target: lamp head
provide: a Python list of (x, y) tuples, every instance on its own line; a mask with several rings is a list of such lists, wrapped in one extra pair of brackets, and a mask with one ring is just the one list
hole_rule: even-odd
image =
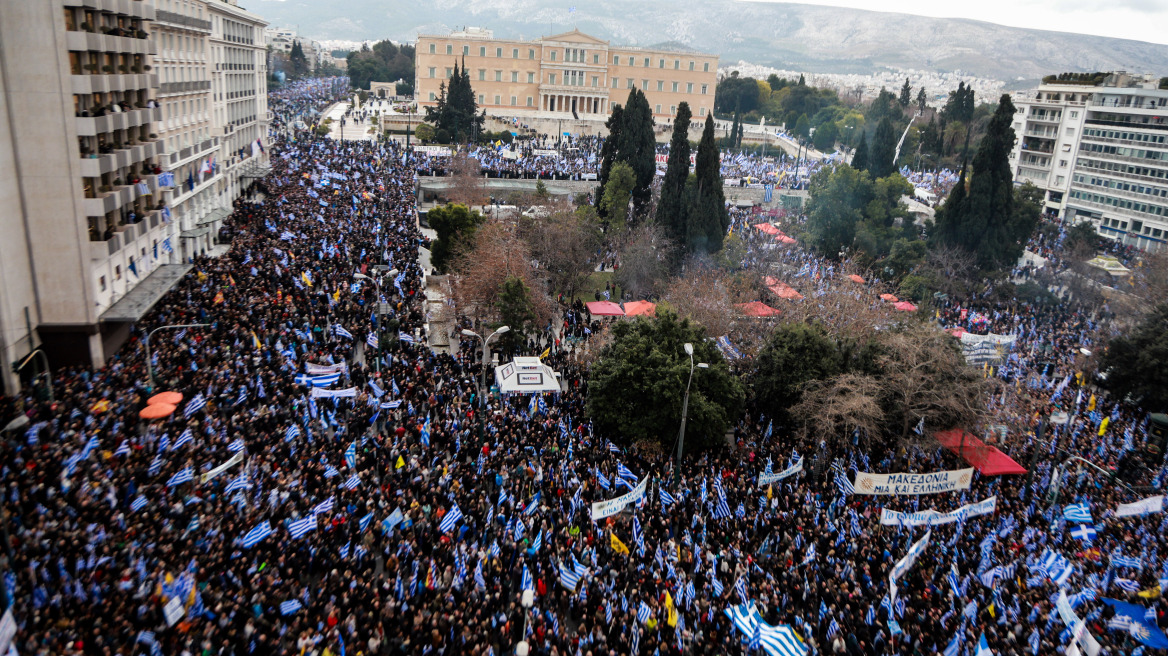
[(710, 368), (709, 367), (708, 363), (701, 362), (696, 365), (697, 368), (706, 369)]
[(692, 356), (694, 351), (692, 343), (684, 343), (683, 347), (686, 354)]
[(494, 331), (498, 334), (501, 334), (506, 333), (510, 331), (510, 327), (505, 325)]
[(468, 329), (462, 329), (461, 332), (462, 335), (470, 337), (477, 337), (480, 336), (476, 333)]

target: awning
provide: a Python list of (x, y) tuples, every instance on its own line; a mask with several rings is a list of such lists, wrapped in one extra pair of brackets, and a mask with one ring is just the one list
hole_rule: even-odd
[(848, 278), (852, 281), (859, 284), (863, 284), (865, 283), (864, 279), (860, 276), (855, 274), (848, 274)]
[(770, 291), (780, 298), (792, 300), (800, 300), (804, 298), (799, 292), (785, 283), (767, 275), (764, 281)]
[(894, 309), (898, 311), (909, 312), (913, 312), (917, 310), (917, 306), (907, 301), (900, 301), (893, 304)]
[(208, 214), (196, 223), (200, 226), (210, 225), (218, 221), (225, 220), (231, 213), (231, 209), (221, 208), (217, 208), (208, 213)]
[(167, 264), (157, 268), (101, 315), (100, 320), (104, 322), (137, 322), (192, 268), (192, 264)]
[(753, 226), (766, 234), (773, 235), (781, 234), (781, 231), (776, 228), (776, 227), (769, 223), (760, 223)]
[(649, 316), (655, 316), (656, 304), (646, 301), (634, 301), (625, 303), (625, 316), (638, 316), (642, 315)]
[(596, 301), (586, 303), (586, 307), (591, 314), (595, 316), (624, 316), (625, 312), (618, 304), (608, 301)]
[(205, 227), (184, 231), (180, 233), (180, 238), (189, 239), (193, 239), (201, 237), (210, 233), (210, 228)]
[(997, 448), (986, 444), (973, 434), (957, 429), (954, 429), (933, 434), (940, 443), (951, 451), (960, 455), (969, 464), (975, 467), (984, 475), (1025, 474), (1027, 470)]
[(268, 163), (261, 163), (259, 164), (251, 164), (245, 167), (245, 169), (241, 175), (241, 178), (262, 178), (269, 174), (272, 170), (272, 166)]
[(780, 311), (765, 304), (760, 301), (754, 301), (748, 303), (736, 304), (734, 307), (738, 309), (743, 315), (751, 317), (768, 317), (780, 314)]

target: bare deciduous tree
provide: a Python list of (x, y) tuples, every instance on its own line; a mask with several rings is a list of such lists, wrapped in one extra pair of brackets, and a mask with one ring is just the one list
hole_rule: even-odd
[(451, 186), (446, 191), (445, 195), (450, 202), (465, 205), (469, 207), (481, 206), (488, 202), (489, 196), (479, 161), (469, 156), (465, 151), (460, 149), (452, 157), (449, 167), (450, 174), (449, 181)]
[(488, 221), (477, 230), (469, 248), (457, 254), (452, 269), (454, 276), (451, 284), (453, 296), (460, 313), (480, 321), (495, 322), (499, 319), (497, 301), (504, 281), (513, 277), (522, 280), (529, 289), (538, 324), (543, 325), (553, 316), (554, 304), (548, 296), (545, 283), (533, 267), (531, 253), (525, 242), (516, 236), (514, 226), (500, 221)]
[(665, 282), (668, 272), (668, 262), (672, 246), (655, 224), (644, 224), (627, 231), (624, 241), (624, 246), (620, 251), (620, 265), (614, 277), (619, 286), (632, 294), (634, 298), (646, 298), (659, 292)]
[(815, 437), (844, 439), (858, 429), (861, 435), (868, 436), (880, 435), (885, 423), (885, 413), (880, 401), (883, 384), (874, 377), (859, 374), (847, 373), (814, 384), (804, 393), (803, 398), (791, 411), (792, 416), (802, 418), (799, 429), (802, 438)]

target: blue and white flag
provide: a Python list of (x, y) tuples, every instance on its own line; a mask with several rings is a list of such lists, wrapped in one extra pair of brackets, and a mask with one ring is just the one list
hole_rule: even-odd
[(272, 529), (268, 522), (264, 521), (256, 526), (243, 536), (242, 547), (246, 549), (251, 548), (271, 535)]
[(341, 337), (352, 340), (353, 336), (350, 332), (338, 324), (333, 324), (332, 329), (334, 336)]
[(300, 539), (317, 528), (317, 517), (314, 513), (303, 519), (289, 524), (288, 529), (293, 539)]
[(1071, 504), (1064, 507), (1063, 512), (1063, 516), (1067, 522), (1078, 523), (1093, 523), (1089, 508), (1084, 502), (1079, 504)]
[(294, 614), (303, 608), (300, 600), (293, 599), (281, 603), (280, 608), (281, 614), (285, 616)]
[(131, 503), (131, 510), (135, 512), (139, 512), (149, 504), (145, 497), (141, 496), (137, 496)]
[(184, 409), (184, 417), (188, 418), (196, 412), (200, 410), (205, 406), (207, 402), (202, 393), (199, 393), (190, 401), (186, 405)]
[(988, 646), (984, 632), (983, 632), (980, 637), (974, 656), (993, 656), (993, 653)]
[(194, 473), (192, 467), (186, 467), (173, 475), (168, 481), (166, 485), (168, 487), (173, 487), (190, 481), (194, 479)]
[(440, 532), (445, 533), (454, 529), (458, 523), (463, 518), (463, 514), (455, 502), (449, 511), (444, 516), (439, 526)]

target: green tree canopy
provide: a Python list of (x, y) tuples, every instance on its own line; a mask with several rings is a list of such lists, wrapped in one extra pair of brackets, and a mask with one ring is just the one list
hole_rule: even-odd
[(656, 317), (617, 322), (613, 328), (613, 341), (604, 348), (589, 375), (587, 395), (587, 412), (593, 419), (596, 431), (604, 436), (614, 436), (613, 442), (626, 444), (645, 439), (656, 441), (668, 452), (675, 449), (680, 426), (683, 399), (690, 374), (690, 361), (683, 344), (693, 344), (693, 361), (708, 363), (708, 369), (694, 369), (689, 401), (685, 448), (686, 453), (716, 448), (724, 444), (723, 437), (742, 412), (745, 396), (741, 383), (729, 370), (714, 342), (708, 341), (703, 328), (660, 308)]
[(375, 44), (370, 48), (366, 46), (360, 50), (349, 52), (346, 57), (347, 65), (347, 72), (354, 87), (368, 90), (371, 82), (393, 82), (399, 80), (407, 81), (411, 90), (414, 73), (415, 50), (413, 46), (404, 45), (399, 47), (386, 39)]
[(622, 125), (618, 135), (616, 160), (627, 163), (635, 175), (635, 184), (631, 194), (639, 213), (646, 207), (651, 197), (651, 186), (656, 169), (655, 159), (656, 149), (652, 112), (645, 94), (639, 89), (634, 88), (630, 92), (622, 116)]
[(440, 88), (440, 93), (435, 106), (426, 108), (426, 120), (434, 125), (440, 135), (444, 130), (455, 142), (464, 143), (474, 139), (482, 130), (486, 115), (478, 113), (476, 100), (467, 69), (460, 68), (456, 61), (448, 86), (444, 83)]
[(744, 112), (751, 112), (759, 106), (759, 86), (754, 78), (740, 77), (736, 70), (730, 75), (717, 83), (715, 91), (715, 109), (720, 112), (728, 113), (737, 110)]
[(695, 174), (687, 182), (686, 203), (687, 207), (685, 241), (688, 253), (712, 253), (720, 250), (729, 224), (729, 216), (726, 207), (720, 167), (720, 155), (714, 136), (714, 119), (712, 114), (707, 116), (695, 160)]
[(506, 325), (511, 329), (499, 337), (504, 351), (511, 352), (524, 343), (529, 332), (536, 327), (537, 317), (529, 289), (521, 278), (513, 276), (504, 281), (500, 290), (497, 303), (501, 325)]
[(824, 380), (837, 375), (843, 371), (843, 360), (835, 341), (820, 324), (788, 323), (779, 326), (772, 334), (755, 360), (755, 369), (750, 379), (758, 409), (767, 415), (786, 424), (790, 419), (787, 411), (802, 400), (803, 391), (807, 383), (813, 380)]
[(874, 139), (869, 151), (869, 171), (874, 179), (888, 176), (896, 170), (895, 161), (895, 152), (898, 137), (893, 126), (891, 119), (886, 116), (879, 121), (875, 132)]
[(1168, 412), (1168, 303), (1161, 303), (1150, 312), (1133, 331), (1112, 340), (1101, 357), (1100, 368), (1106, 375), (1105, 386), (1119, 398), (1129, 396), (1149, 412)]
[(605, 188), (611, 174), (611, 170), (617, 158), (618, 144), (621, 140), (621, 133), (623, 122), (623, 107), (619, 104), (614, 104), (611, 113), (605, 124), (609, 135), (602, 144), (600, 154), (600, 165), (595, 202), (598, 213), (602, 218), (605, 214), (603, 206)]
[(437, 233), (437, 237), (431, 244), (431, 265), (439, 271), (445, 273), (459, 249), (470, 242), (479, 225), (483, 224), (484, 218), (477, 210), (470, 210), (466, 205), (456, 204), (450, 204), (428, 210), (426, 217), (429, 224)]
[(684, 197), (686, 181), (689, 175), (691, 151), (688, 134), (689, 127), (692, 115), (688, 103), (683, 101), (679, 106), (673, 125), (667, 166), (663, 180), (656, 215), (656, 221), (664, 230), (667, 237), (675, 243), (683, 243), (686, 223)]
[(603, 213), (605, 225), (610, 236), (622, 234), (627, 226), (630, 200), (636, 184), (636, 176), (628, 163), (619, 160), (612, 168), (608, 182), (605, 186), (601, 203), (601, 209)]

